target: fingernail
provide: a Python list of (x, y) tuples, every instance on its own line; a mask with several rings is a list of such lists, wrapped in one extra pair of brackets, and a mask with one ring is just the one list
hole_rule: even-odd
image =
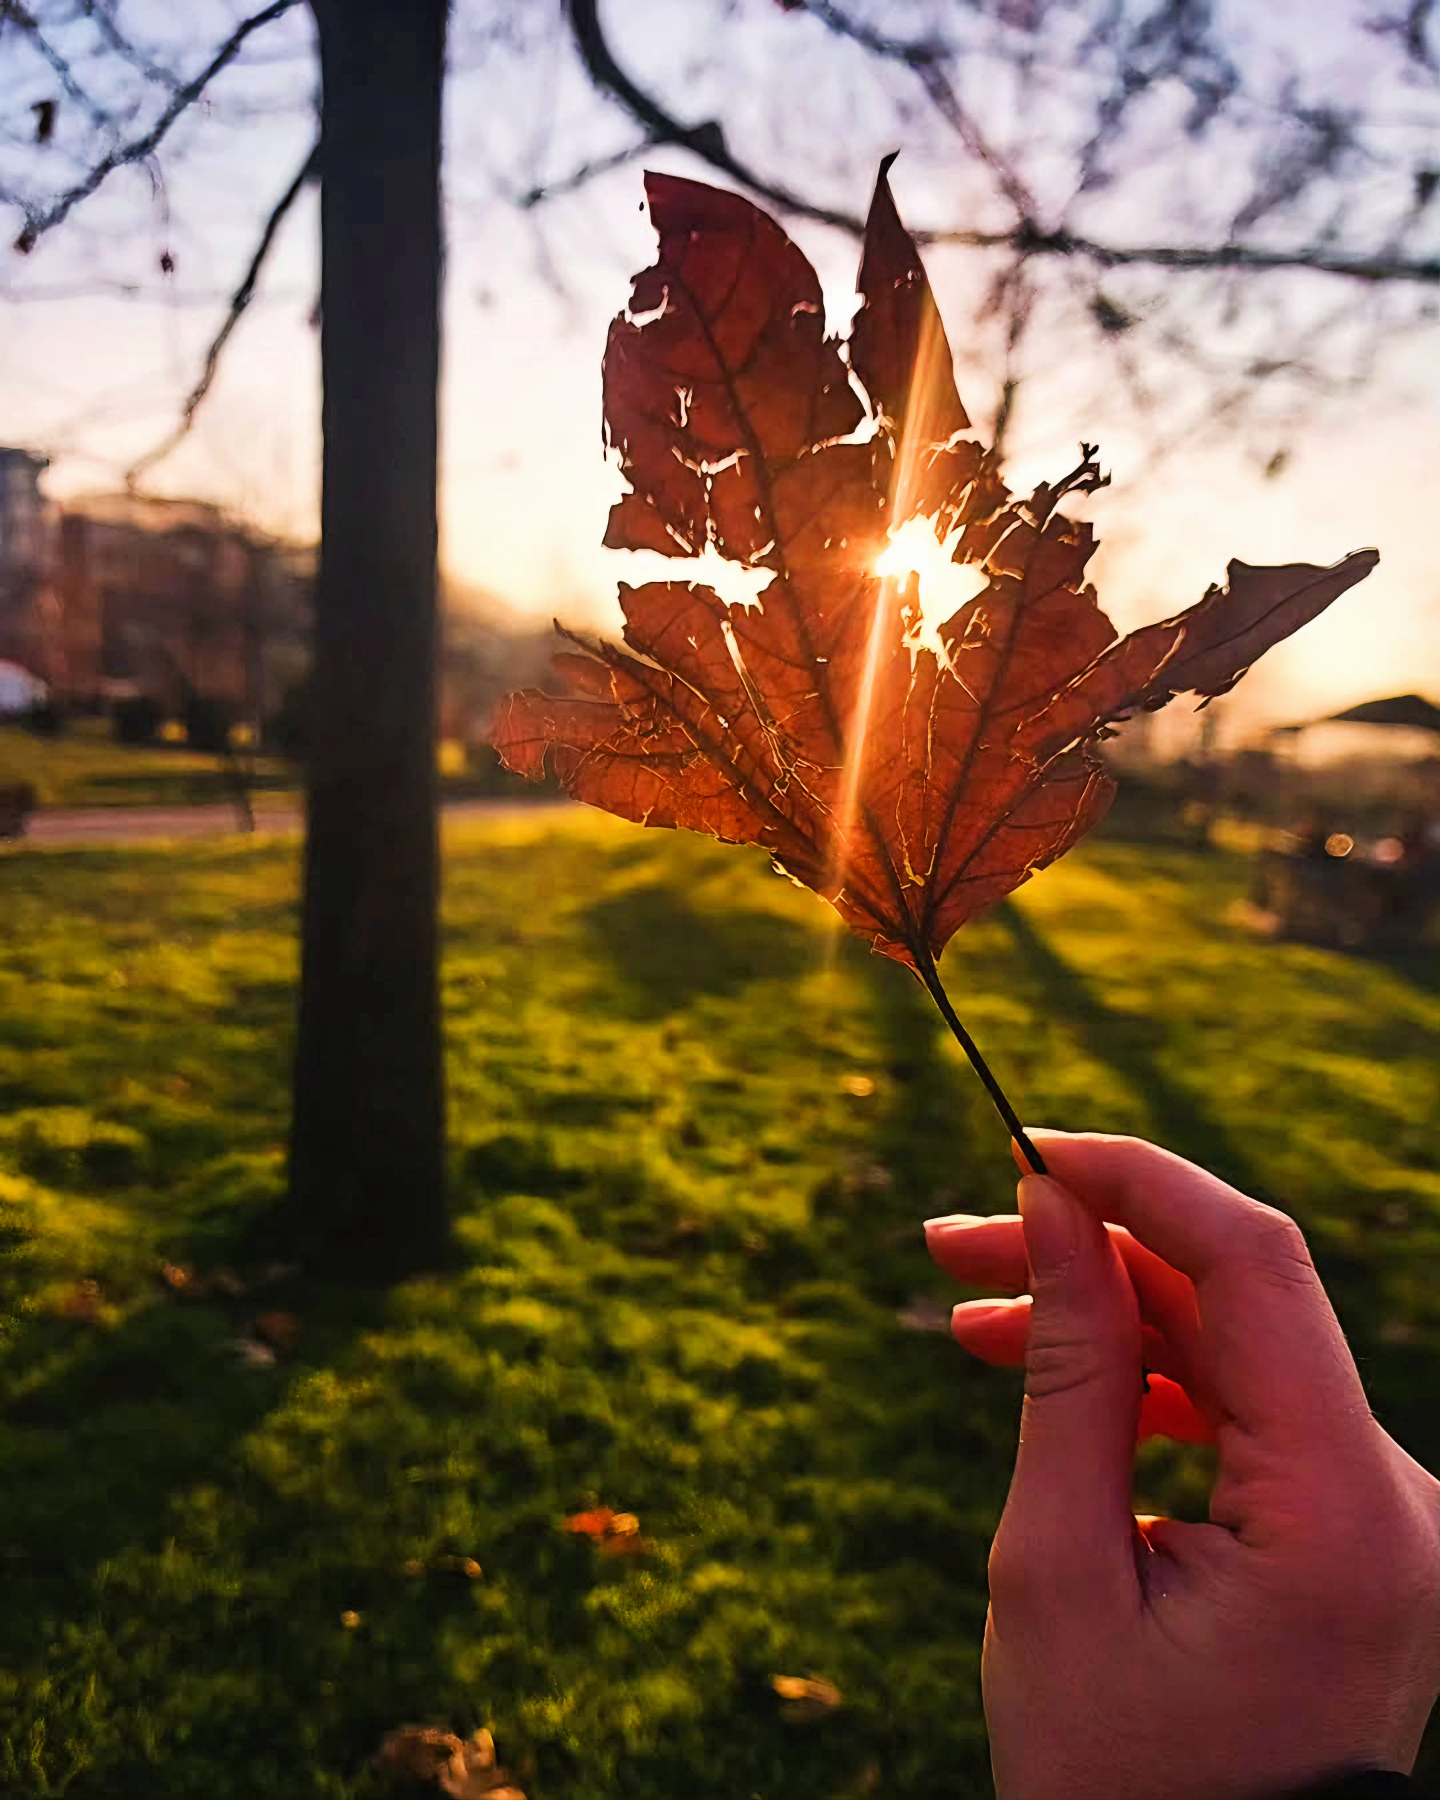
[(959, 1213), (943, 1215), (926, 1220), (923, 1227), (927, 1240), (933, 1235), (943, 1235), (950, 1232), (960, 1232), (986, 1222), (984, 1216)]
[(1030, 1174), (1018, 1183), (1018, 1196), (1028, 1259), (1034, 1274), (1057, 1272), (1067, 1266), (1082, 1248), (1082, 1232), (1085, 1216), (1078, 1202), (1062, 1187), (1049, 1177)]
[(952, 1331), (970, 1326), (982, 1329), (990, 1325), (1002, 1322), (1008, 1324), (1015, 1314), (1013, 1304), (1003, 1300), (977, 1300), (958, 1303), (952, 1307), (951, 1319)]

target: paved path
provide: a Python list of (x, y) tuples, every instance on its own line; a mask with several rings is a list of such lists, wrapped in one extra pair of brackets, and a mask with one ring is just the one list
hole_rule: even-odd
[[(0, 840), (0, 846), (22, 847), (108, 845), (177, 838), (233, 837), (238, 835), (236, 808), (230, 803), (167, 807), (126, 807), (42, 810), (30, 815), (23, 838)], [(569, 802), (480, 798), (446, 802), (441, 815), (448, 822), (503, 815), (569, 811)], [(261, 803), (256, 806), (256, 835), (299, 833), (303, 816), (298, 806), (267, 806)]]

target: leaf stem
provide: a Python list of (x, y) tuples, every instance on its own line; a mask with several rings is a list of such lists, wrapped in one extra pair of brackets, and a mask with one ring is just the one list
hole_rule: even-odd
[(1038, 1174), (1048, 1173), (1043, 1159), (1027, 1135), (1017, 1115), (975, 1042), (959, 1019), (942, 984), (935, 962), (927, 948), (914, 951), (917, 973), (982, 1082), (1013, 1140), (1020, 1148), (1033, 1171)]

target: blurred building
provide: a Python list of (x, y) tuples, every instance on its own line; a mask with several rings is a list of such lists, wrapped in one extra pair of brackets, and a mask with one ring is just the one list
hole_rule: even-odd
[(225, 703), (241, 717), (267, 719), (307, 663), (314, 552), (252, 532), (211, 503), (116, 494), (88, 496), (56, 506), (43, 498), (38, 484), (46, 462), (23, 451), (0, 449), (0, 656), (10, 656), (47, 682), (59, 700), (82, 704), (120, 693), (145, 693), (169, 707), (179, 707), (189, 689)]
[(57, 650), (58, 604), (54, 589), (54, 510), (40, 491), (40, 478), (48, 464), (46, 459), (21, 449), (0, 446), (0, 658), (9, 659), (38, 674), (54, 663)]

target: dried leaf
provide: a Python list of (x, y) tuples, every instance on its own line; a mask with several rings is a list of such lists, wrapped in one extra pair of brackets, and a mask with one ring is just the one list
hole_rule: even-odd
[(594, 1538), (602, 1537), (609, 1529), (616, 1515), (610, 1507), (601, 1507), (568, 1516), (563, 1522), (565, 1531)]
[(257, 1316), (252, 1323), (251, 1330), (253, 1335), (278, 1350), (292, 1348), (298, 1339), (301, 1329), (301, 1321), (292, 1313), (281, 1311), (271, 1311)]
[(432, 1782), (453, 1800), (526, 1800), (522, 1791), (515, 1785), (509, 1771), (498, 1764), (492, 1734), (482, 1727), (465, 1741), (456, 1734), (434, 1727), (404, 1726), (388, 1734), (373, 1759), (378, 1767), (420, 1782)]
[(377, 1766), (419, 1781), (436, 1780), (451, 1756), (462, 1749), (462, 1741), (456, 1734), (433, 1727), (405, 1726), (390, 1732), (374, 1756)]
[[(754, 606), (725, 603), (711, 588), (679, 581), (620, 587), (628, 649), (585, 641), (556, 659), (562, 694), (512, 693), (502, 705), (492, 739), (509, 768), (538, 779), (548, 764), (573, 797), (649, 826), (685, 827), (766, 848), (783, 870), (830, 901), (857, 934), (917, 971), (931, 965), (955, 929), (1068, 850), (1107, 810), (1114, 785), (1094, 750), (1113, 722), (1187, 692), (1223, 695), (1257, 658), (1373, 569), (1377, 553), (1362, 550), (1331, 567), (1230, 565), (1228, 582), (1179, 615), (1119, 640), (1084, 577), (1094, 533), (1056, 510), (1063, 497), (1104, 485), (1090, 446), (1067, 477), (1022, 499), (1009, 493), (990, 454), (969, 436), (943, 328), (913, 241), (898, 220), (883, 165), (867, 227), (859, 284), (862, 303), (847, 345), (828, 337), (816, 273), (774, 222), (741, 196), (662, 174), (645, 177), (660, 255), (634, 282), (630, 310), (612, 325), (604, 366), (604, 418), (629, 488), (610, 514), (606, 545), (690, 557), (708, 549), (771, 578)], [(921, 518), (983, 587), (935, 631), (924, 619), (895, 534)]]
[(432, 1566), (438, 1571), (457, 1573), (471, 1580), (480, 1578), (483, 1573), (480, 1563), (475, 1558), (450, 1555), (437, 1559)]
[(591, 1538), (600, 1554), (612, 1558), (649, 1554), (654, 1549), (651, 1541), (641, 1536), (638, 1517), (632, 1513), (615, 1511), (608, 1507), (600, 1507), (566, 1517), (563, 1527), (568, 1531)]
[(53, 1310), (57, 1316), (84, 1323), (93, 1323), (103, 1315), (103, 1300), (98, 1282), (93, 1279), (83, 1279), (62, 1290), (53, 1303)]
[(598, 1541), (596, 1547), (600, 1555), (613, 1558), (648, 1555), (652, 1553), (654, 1546), (650, 1540), (638, 1534), (609, 1535)]
[(770, 1685), (785, 1704), (780, 1709), (782, 1719), (789, 1723), (808, 1723), (825, 1716), (842, 1705), (842, 1695), (834, 1684), (819, 1678), (772, 1675)]
[(230, 1348), (243, 1364), (257, 1368), (274, 1366), (277, 1360), (275, 1352), (270, 1346), (255, 1339), (243, 1336), (231, 1342)]

